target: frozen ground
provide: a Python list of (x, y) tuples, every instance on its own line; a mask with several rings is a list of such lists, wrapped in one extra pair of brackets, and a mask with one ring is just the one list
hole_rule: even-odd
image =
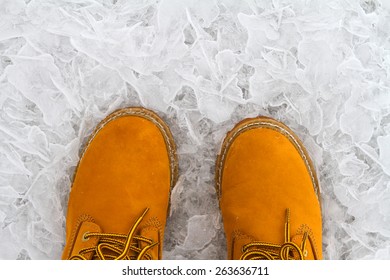
[(215, 158), (225, 133), (240, 119), (261, 114), (274, 117), (286, 123), (302, 138), (314, 160), (320, 176), (324, 226), (323, 239), (324, 256), (328, 259), (390, 259), (390, 2), (386, 0), (329, 1), (315, 0), (214, 1), (178, 0), (170, 1), (36, 0), (0, 0), (0, 259), (59, 259), (64, 243), (65, 215), (72, 174), (78, 161), (80, 148), (97, 123), (116, 108), (141, 105), (158, 111), (172, 128), (178, 146), (181, 176), (172, 197), (172, 212), (167, 225), (164, 253), (166, 259), (220, 259), (226, 257), (224, 235), (213, 182)]

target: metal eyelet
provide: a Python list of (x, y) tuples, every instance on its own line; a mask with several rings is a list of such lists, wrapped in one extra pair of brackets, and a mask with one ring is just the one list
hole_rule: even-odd
[(85, 232), (82, 237), (82, 241), (85, 242), (89, 240), (90, 238), (91, 237), (86, 237), (87, 234), (89, 234), (89, 232)]

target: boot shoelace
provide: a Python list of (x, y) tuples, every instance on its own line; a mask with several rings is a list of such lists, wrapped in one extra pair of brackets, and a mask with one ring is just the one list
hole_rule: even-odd
[[(242, 248), (243, 253), (240, 259), (243, 260), (274, 260), (278, 259), (283, 260), (290, 260), (294, 259), (303, 260), (307, 256), (306, 243), (308, 239), (311, 240), (307, 232), (304, 232), (301, 246), (291, 241), (290, 230), (290, 209), (286, 209), (285, 235), (285, 242), (281, 245), (256, 241), (249, 243)], [(315, 252), (314, 250), (314, 255), (315, 259), (318, 259)], [(289, 254), (295, 251), (298, 254)]]
[[(78, 255), (72, 256), (70, 260), (86, 260), (85, 254), (93, 253), (92, 259), (109, 260), (126, 260), (135, 259), (139, 260), (145, 257), (147, 259), (152, 259), (151, 255), (147, 251), (158, 244), (158, 242), (154, 242), (151, 239), (135, 235), (135, 232), (138, 226), (150, 208), (146, 208), (142, 215), (138, 218), (130, 230), (128, 234), (102, 233), (97, 233), (86, 232), (83, 236), (83, 240), (87, 240), (92, 237), (99, 237), (99, 244), (95, 246), (86, 248), (80, 250)], [(147, 245), (141, 249), (139, 243), (144, 241)], [(135, 256), (129, 256), (129, 252), (135, 253)]]

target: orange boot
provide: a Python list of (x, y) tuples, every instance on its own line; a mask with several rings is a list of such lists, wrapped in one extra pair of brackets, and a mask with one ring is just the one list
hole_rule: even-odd
[(302, 143), (292, 131), (285, 125), (272, 119), (264, 117), (243, 120), (229, 132), (224, 140), (221, 151), (216, 163), (216, 187), (219, 198), (227, 241), (229, 259), (322, 259), (322, 224), (318, 182), (313, 165)]
[(112, 113), (97, 126), (85, 148), (78, 165), (71, 191), (69, 200), (66, 224), (66, 243), (62, 258), (67, 259), (161, 259), (164, 233), (171, 189), (174, 185), (177, 178), (178, 168), (174, 142), (168, 126), (154, 113), (143, 108), (125, 108)]

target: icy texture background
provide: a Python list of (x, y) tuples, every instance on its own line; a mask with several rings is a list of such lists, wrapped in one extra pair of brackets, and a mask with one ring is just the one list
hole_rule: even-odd
[(324, 257), (328, 259), (390, 259), (390, 2), (386, 0), (329, 1), (315, 0), (214, 1), (176, 0), (172, 1), (34, 0), (0, 0), (0, 259), (59, 259), (64, 245), (65, 214), (72, 176), (83, 144), (97, 123), (116, 108), (141, 105), (157, 111), (171, 127), (177, 143), (180, 162), (180, 178), (172, 196), (172, 209), (166, 231), (164, 257), (168, 259), (226, 259), (226, 245), (214, 185), (214, 163), (224, 135), (241, 119), (261, 115), (271, 116), (286, 123), (300, 136), (313, 158), (320, 177), (324, 224), (323, 239)]

